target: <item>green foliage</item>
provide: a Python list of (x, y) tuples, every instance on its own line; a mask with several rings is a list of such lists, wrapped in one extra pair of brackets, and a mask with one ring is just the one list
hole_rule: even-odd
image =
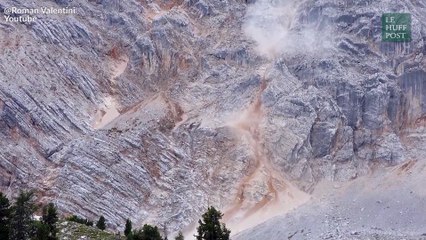
[(127, 236), (132, 232), (132, 223), (130, 219), (127, 219), (126, 221), (124, 233), (126, 237)]
[(49, 203), (48, 205), (43, 207), (42, 223), (48, 227), (48, 240), (55, 240), (58, 238), (56, 237), (57, 231), (56, 226), (57, 220), (58, 222), (57, 210), (54, 204), (53, 203)]
[(34, 223), (32, 217), (37, 208), (34, 202), (34, 194), (31, 190), (30, 192), (20, 192), (20, 193), (15, 203), (12, 208), (12, 217), (10, 223), (10, 232), (9, 239), (14, 240), (25, 240), (30, 238), (30, 236), (34, 235)]
[(8, 198), (1, 192), (0, 193), (0, 239), (9, 239), (9, 229), (11, 213), (10, 203)]
[(66, 218), (67, 221), (75, 222), (78, 223), (83, 224), (87, 226), (93, 226), (93, 221), (89, 221), (88, 219), (81, 218), (75, 215), (73, 215), (71, 216)]
[(43, 207), (43, 213), (42, 218), (43, 222), (49, 225), (50, 226), (54, 225), (58, 220), (57, 211), (57, 210), (54, 204), (53, 203), (49, 203), (49, 204)]
[(145, 224), (142, 229), (137, 230), (133, 231), (131, 238), (131, 240), (163, 240), (161, 236), (157, 226), (153, 226), (146, 224)]
[(184, 237), (182, 232), (180, 230), (178, 234), (175, 238), (175, 240), (184, 240)]
[[(107, 231), (103, 231), (95, 227), (91, 227), (84, 224), (74, 222), (66, 221), (61, 221), (61, 219), (57, 225), (58, 229), (58, 233), (57, 235), (59, 239), (78, 240), (84, 239), (99, 240), (116, 240), (118, 239), (115, 234)], [(120, 240), (125, 240), (125, 238), (121, 236)]]
[(106, 222), (105, 224), (106, 221), (104, 217), (105, 216), (101, 216), (96, 224), (96, 227), (102, 230), (105, 230), (106, 226)]
[(197, 228), (197, 235), (195, 235), (197, 240), (229, 240), (230, 232), (223, 223), (221, 225), (220, 220), (224, 214), (217, 210), (213, 207), (209, 207), (206, 213), (202, 214), (202, 220), (199, 220), (199, 225)]
[[(10, 203), (6, 196), (0, 192), (0, 239), (19, 240), (57, 240), (62, 236), (57, 236), (59, 232), (57, 228), (58, 217), (57, 208), (52, 202), (43, 207), (42, 221), (33, 221), (33, 215), (37, 209), (34, 200), (34, 192), (21, 192), (11, 208)], [(213, 207), (209, 207), (206, 213), (204, 213), (199, 221), (199, 225), (195, 236), (197, 240), (229, 240), (230, 230), (226, 228), (225, 224), (219, 222), (222, 218), (223, 214)], [(146, 224), (140, 229), (132, 230), (132, 222), (127, 218), (124, 233), (128, 240), (167, 240), (162, 238), (158, 227)], [(102, 235), (101, 239), (118, 238), (110, 233), (104, 236), (102, 234), (106, 227), (106, 219), (102, 215), (97, 222), (96, 227), (102, 231), (97, 230), (99, 233), (94, 233), (91, 235)], [(74, 214), (65, 220), (82, 224), (88, 231), (96, 228), (88, 228), (85, 226), (93, 226), (93, 222), (79, 217)], [(184, 240), (183, 232), (179, 232), (174, 240)], [(77, 226), (76, 233), (83, 234), (86, 230), (82, 230)], [(67, 222), (62, 222), (59, 226), (67, 226)], [(165, 234), (167, 232), (165, 227)]]
[(134, 240), (134, 231), (130, 233), (126, 236), (126, 240)]
[(36, 240), (49, 240), (52, 238), (49, 238), (50, 232), (49, 227), (48, 225), (44, 223), (39, 221), (35, 221), (34, 224), (35, 232), (35, 236), (31, 239)]

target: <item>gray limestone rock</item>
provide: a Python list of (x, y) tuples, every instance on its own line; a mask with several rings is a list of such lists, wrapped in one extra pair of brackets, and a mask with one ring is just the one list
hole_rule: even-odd
[[(223, 209), (241, 200), (247, 206), (270, 194), (280, 185), (264, 176), (283, 175), (303, 190), (311, 191), (321, 179), (343, 181), (363, 175), (373, 166), (392, 166), (416, 155), (416, 144), (420, 145), (426, 122), (425, 45), (426, 9), (423, 3), (405, 0), (391, 5), (392, 0), (370, 1), (303, 1), (288, 8), (282, 1), (273, 1), (274, 7), (295, 10), (280, 12), (275, 20), (270, 18), (268, 1), (204, 0), (162, 1), (117, 0), (95, 1), (46, 1), (0, 0), (0, 10), (10, 7), (70, 7), (76, 9), (76, 14), (62, 15), (39, 15), (33, 24), (0, 22), (0, 189), (10, 195), (16, 195), (19, 189), (37, 189), (38, 202), (56, 202), (62, 214), (76, 214), (93, 219), (102, 214), (107, 218), (111, 228), (122, 228), (126, 218), (130, 217), (135, 223), (167, 224), (172, 232), (192, 225), (209, 203)], [(380, 19), (382, 12), (410, 11), (413, 21), (413, 41), (409, 43), (381, 43)], [(259, 26), (274, 34), (265, 36)], [(407, 136), (414, 130), (417, 136)]]

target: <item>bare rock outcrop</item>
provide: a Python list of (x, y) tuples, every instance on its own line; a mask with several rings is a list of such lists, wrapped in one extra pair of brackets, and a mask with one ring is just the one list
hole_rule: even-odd
[[(168, 225), (171, 232), (190, 226), (209, 203), (222, 208), (230, 222), (247, 218), (261, 209), (290, 203), (292, 193), (304, 200), (320, 180), (345, 181), (366, 174), (372, 167), (391, 166), (416, 157), (416, 148), (411, 147), (420, 143), (426, 122), (426, 73), (425, 46), (426, 8), (421, 2), (384, 0), (380, 1), (310, 1), (164, 0), (158, 1), (114, 0), (92, 1), (47, 1), (37, 2), (0, 0), (0, 11), (9, 8), (67, 7), (76, 9), (76, 14), (60, 15), (38, 15), (34, 23), (0, 23), (0, 189), (13, 196), (21, 188), (37, 188), (39, 200), (45, 202), (53, 200), (64, 214), (76, 213), (91, 219), (103, 213), (111, 227), (122, 227), (128, 216), (138, 224), (145, 222)], [(405, 10), (413, 15), (413, 41), (409, 43), (382, 43), (380, 37), (381, 13)], [(271, 9), (292, 9), (271, 14)]]

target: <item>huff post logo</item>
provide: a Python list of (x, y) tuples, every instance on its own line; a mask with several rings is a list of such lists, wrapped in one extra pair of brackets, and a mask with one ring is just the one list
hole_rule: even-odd
[(382, 41), (389, 42), (407, 42), (411, 41), (411, 15), (407, 13), (386, 13), (382, 15)]

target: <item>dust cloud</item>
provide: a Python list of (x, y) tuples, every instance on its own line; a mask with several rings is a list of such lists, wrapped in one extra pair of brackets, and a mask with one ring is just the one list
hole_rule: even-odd
[(259, 55), (272, 59), (284, 54), (288, 55), (305, 54), (311, 54), (322, 53), (333, 46), (331, 38), (332, 34), (329, 29), (323, 28), (319, 30), (317, 22), (307, 23), (300, 23), (298, 19), (299, 15), (304, 13), (298, 12), (299, 6), (305, 1), (287, 0), (259, 0), (248, 7), (245, 18), (242, 30), (247, 37), (255, 41), (256, 45), (256, 49)]
[[(246, 175), (238, 184), (235, 199), (225, 209), (223, 218), (226, 223), (232, 230), (234, 234), (254, 226), (266, 220), (289, 211), (306, 202), (310, 196), (297, 188), (271, 163), (267, 155), (264, 142), (264, 126), (265, 110), (262, 104), (262, 94), (267, 87), (267, 83), (264, 76), (257, 93), (251, 104), (245, 110), (229, 120), (228, 126), (242, 143), (246, 143), (251, 151), (252, 159)], [(263, 69), (263, 77), (267, 70)], [(259, 198), (254, 196), (263, 195)]]

